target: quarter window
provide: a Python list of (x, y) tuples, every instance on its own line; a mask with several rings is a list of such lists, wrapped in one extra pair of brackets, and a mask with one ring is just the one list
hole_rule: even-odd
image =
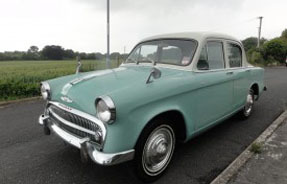
[(242, 52), (241, 47), (236, 44), (231, 43), (227, 43), (227, 57), (229, 61), (229, 64), (230, 68), (241, 67), (242, 65)]
[(200, 58), (198, 62), (197, 67), (200, 70), (206, 70), (223, 69), (224, 67), (224, 61), (223, 48), (223, 44), (220, 42), (213, 41), (209, 41), (202, 49), (200, 56)]

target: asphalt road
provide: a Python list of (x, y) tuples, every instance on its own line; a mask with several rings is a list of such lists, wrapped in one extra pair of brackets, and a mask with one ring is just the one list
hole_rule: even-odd
[[(43, 135), (43, 130), (37, 123), (38, 116), (43, 112), (44, 102), (40, 100), (14, 104), (4, 107), (0, 107), (0, 183), (25, 183), (29, 184), (34, 183), (105, 183), (114, 184), (123, 183), (127, 184), (132, 183), (140, 183), (133, 174), (130, 163), (126, 163), (111, 167), (103, 167), (92, 163), (84, 164), (81, 163), (78, 150), (70, 146), (64, 145), (62, 141), (54, 135), (50, 136)], [(278, 68), (266, 69), (265, 79), (268, 89), (256, 104), (254, 113), (247, 121), (241, 121), (235, 116), (227, 120), (221, 124), (187, 143), (178, 146), (173, 160), (170, 167), (164, 176), (155, 183), (209, 183), (237, 157), (268, 125), (281, 113), (287, 102), (287, 68)]]

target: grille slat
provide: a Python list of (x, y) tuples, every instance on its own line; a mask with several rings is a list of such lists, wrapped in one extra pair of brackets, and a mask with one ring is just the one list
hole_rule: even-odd
[[(94, 131), (92, 132), (100, 131), (99, 126), (89, 120), (77, 115), (63, 110), (54, 105), (50, 105), (49, 108), (56, 114), (67, 121), (74, 124), (89, 130)], [(60, 121), (49, 111), (49, 114), (50, 116), (57, 125), (61, 128), (80, 138), (82, 138), (89, 137), (92, 141), (96, 142), (93, 134), (90, 134), (69, 126)]]

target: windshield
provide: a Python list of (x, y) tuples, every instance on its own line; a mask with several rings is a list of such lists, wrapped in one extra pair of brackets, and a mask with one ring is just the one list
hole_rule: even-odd
[(148, 62), (152, 63), (154, 62), (163, 64), (167, 64), (184, 66), (189, 65), (191, 61), (196, 48), (196, 42), (191, 40), (179, 40), (168, 39), (164, 40), (161, 40), (149, 41), (141, 43), (134, 48), (127, 59), (125, 63), (144, 63)]

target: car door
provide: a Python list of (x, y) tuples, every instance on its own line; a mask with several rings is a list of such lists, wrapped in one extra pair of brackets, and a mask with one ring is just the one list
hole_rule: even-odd
[(225, 49), (227, 65), (228, 71), (233, 73), (233, 78), (234, 82), (233, 83), (234, 87), (233, 100), (233, 109), (237, 109), (243, 106), (246, 100), (247, 92), (248, 94), (249, 83), (250, 69), (247, 68), (243, 66), (243, 52), (242, 48), (239, 43), (238, 43), (234, 41), (226, 41), (225, 44)]
[(196, 65), (196, 71), (195, 73), (198, 84), (198, 89), (195, 93), (196, 99), (196, 129), (198, 130), (204, 128), (222, 118), (232, 111), (233, 87), (233, 79), (232, 81), (233, 73), (225, 69), (226, 65), (225, 61), (223, 45), (223, 41), (219, 40), (208, 40), (203, 47), (201, 51), (200, 57)]

